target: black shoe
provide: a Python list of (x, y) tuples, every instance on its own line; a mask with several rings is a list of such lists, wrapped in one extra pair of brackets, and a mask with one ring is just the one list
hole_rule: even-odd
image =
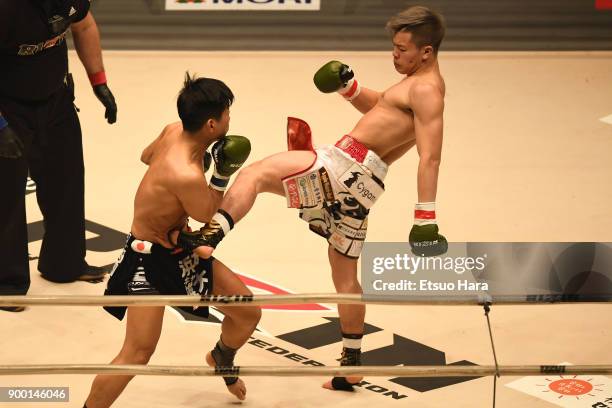
[(111, 271), (113, 264), (102, 266), (93, 266), (86, 264), (83, 273), (75, 278), (70, 279), (72, 280), (59, 279), (56, 277), (52, 277), (48, 276), (41, 272), (41, 276), (45, 279), (55, 283), (69, 283), (77, 281), (84, 281), (92, 283), (99, 283), (103, 281), (105, 276)]
[(79, 281), (84, 281), (92, 283), (99, 283), (103, 281), (105, 276), (110, 272), (112, 268), (112, 264), (102, 266), (97, 266), (87, 265), (84, 273), (75, 279)]
[(0, 307), (1, 312), (2, 311), (13, 312), (19, 313), (17, 312), (22, 312), (26, 310), (26, 307), (20, 306), (14, 307), (16, 306), (12, 306), (10, 307)]

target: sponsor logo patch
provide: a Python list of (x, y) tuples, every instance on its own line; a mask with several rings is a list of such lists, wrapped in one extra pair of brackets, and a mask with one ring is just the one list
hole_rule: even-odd
[(294, 177), (284, 181), (284, 185), (289, 207), (292, 208), (313, 208), (320, 207), (324, 201), (323, 190), (318, 172), (316, 171), (307, 174)]
[(300, 203), (299, 194), (297, 186), (295, 179), (291, 179), (284, 182), (285, 191), (289, 208), (300, 208)]
[(372, 206), (384, 191), (371, 177), (367, 175), (359, 165), (354, 164), (341, 176), (339, 180), (359, 203), (368, 209)]
[(325, 199), (325, 201), (329, 202), (333, 202), (335, 199), (332, 186), (331, 184), (329, 175), (324, 167), (319, 170), (319, 175), (323, 192)]

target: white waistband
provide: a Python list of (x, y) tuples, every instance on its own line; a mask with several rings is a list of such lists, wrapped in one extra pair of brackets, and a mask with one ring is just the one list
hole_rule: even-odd
[(336, 150), (349, 159), (367, 168), (372, 174), (381, 181), (383, 181), (387, 174), (388, 170), (388, 166), (376, 153), (369, 149), (362, 163), (360, 163), (347, 153), (342, 150), (336, 146), (333, 146)]

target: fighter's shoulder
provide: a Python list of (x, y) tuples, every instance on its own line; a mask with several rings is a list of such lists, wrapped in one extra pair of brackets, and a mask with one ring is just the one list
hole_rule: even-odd
[(166, 125), (163, 129), (161, 133), (163, 135), (167, 133), (175, 132), (183, 130), (182, 129), (182, 123), (178, 121)]
[(436, 80), (424, 77), (417, 77), (411, 76), (403, 79), (388, 90), (396, 90), (403, 94), (407, 94), (411, 96), (417, 96), (421, 97), (430, 94), (440, 93), (440, 87)]
[(408, 91), (410, 95), (418, 98), (427, 97), (437, 97), (442, 95), (441, 89), (439, 85), (431, 79), (421, 78), (416, 78), (410, 83)]
[(166, 175), (169, 180), (175, 185), (181, 189), (187, 188), (190, 189), (202, 185), (206, 185), (205, 177), (202, 168), (200, 168), (194, 163), (189, 163), (185, 162), (179, 163), (168, 158), (167, 167), (168, 171)]
[(182, 130), (181, 122), (176, 122), (166, 125), (161, 131), (156, 140), (157, 144), (165, 143), (174, 139), (178, 137)]
[(444, 94), (439, 84), (431, 80), (425, 79), (415, 79), (410, 88), (409, 93), (410, 106), (413, 111), (433, 111), (438, 112), (444, 110)]

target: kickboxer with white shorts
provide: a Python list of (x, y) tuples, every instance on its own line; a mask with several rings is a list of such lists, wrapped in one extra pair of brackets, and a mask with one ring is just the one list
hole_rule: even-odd
[[(269, 192), (285, 196), (289, 207), (300, 208), (300, 217), (309, 223), (311, 230), (326, 238), (329, 244), (328, 254), (337, 293), (363, 293), (357, 277), (357, 262), (366, 234), (369, 211), (384, 191), (383, 182), (389, 166), (416, 145), (419, 156), (417, 175), (418, 202), (415, 209), (414, 223), (409, 238), (413, 253), (422, 256), (435, 256), (447, 251), (447, 241), (438, 231), (435, 210), (438, 173), (441, 158), (445, 85), (438, 66), (437, 52), (446, 31), (442, 16), (424, 7), (414, 6), (391, 18), (386, 27), (392, 35), (394, 68), (404, 77), (382, 93), (361, 86), (348, 66), (338, 61), (331, 61), (318, 70), (314, 77), (315, 86), (324, 93), (338, 92), (363, 114), (353, 130), (334, 145), (312, 149), (309, 126), (304, 122), (290, 117), (288, 127), (289, 151), (270, 156), (243, 169), (221, 203), (219, 212), (200, 231), (173, 233), (172, 240), (177, 239), (178, 245), (205, 258), (211, 256), (215, 247), (230, 230), (250, 210), (258, 193)], [(343, 339), (342, 365), (359, 365), (365, 313), (365, 305), (338, 305)], [(328, 389), (351, 390), (361, 377), (336, 377), (323, 385)]]

